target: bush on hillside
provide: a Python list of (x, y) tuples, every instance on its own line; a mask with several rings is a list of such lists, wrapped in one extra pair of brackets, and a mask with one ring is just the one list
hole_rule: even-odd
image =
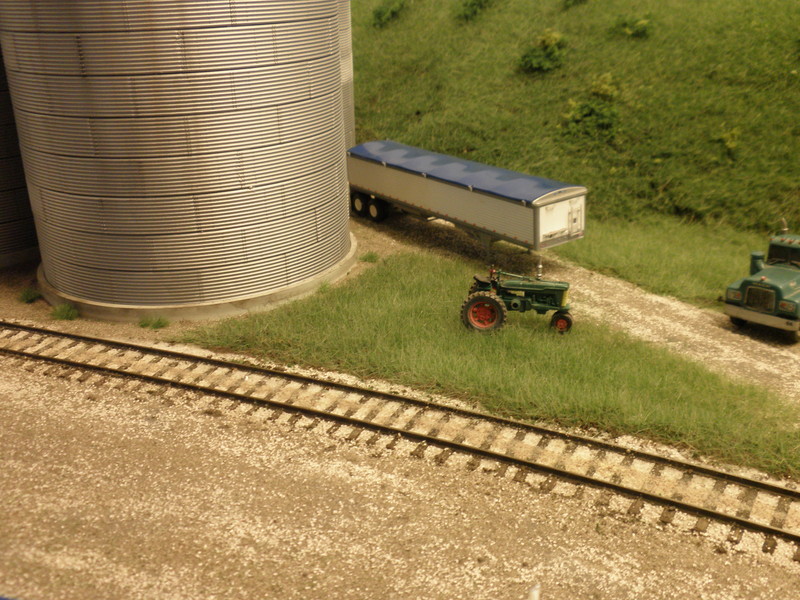
[(523, 53), (519, 61), (519, 66), (522, 71), (528, 73), (537, 73), (548, 72), (557, 69), (562, 65), (564, 50), (567, 45), (563, 35), (558, 32), (551, 30), (546, 30), (543, 34), (538, 37), (534, 44)]
[(457, 9), (456, 18), (465, 21), (471, 21), (481, 13), (484, 9), (488, 7), (492, 0), (461, 0), (461, 2)]
[(612, 32), (621, 35), (629, 37), (642, 39), (650, 36), (652, 28), (652, 23), (650, 15), (639, 17), (620, 17), (612, 28)]
[(578, 134), (610, 142), (615, 136), (619, 121), (619, 113), (614, 103), (618, 98), (620, 94), (619, 88), (609, 72), (598, 77), (593, 81), (585, 98), (579, 100), (569, 99), (568, 112), (564, 114), (564, 125), (567, 132), (574, 134)]
[(374, 27), (379, 28), (383, 28), (384, 27), (397, 18), (405, 7), (405, 0), (385, 0), (382, 4), (375, 8), (373, 12), (373, 18), (372, 22)]

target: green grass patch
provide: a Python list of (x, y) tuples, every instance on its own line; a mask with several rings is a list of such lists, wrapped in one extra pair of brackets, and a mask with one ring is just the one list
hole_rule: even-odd
[(359, 261), (370, 263), (377, 263), (380, 257), (375, 251), (370, 251), (359, 257)]
[(63, 303), (53, 307), (51, 313), (51, 317), (58, 320), (75, 320), (79, 315), (78, 309), (73, 305), (69, 303)]
[(460, 322), (459, 311), (474, 273), (483, 267), (438, 256), (409, 254), (388, 257), (357, 279), (271, 311), (196, 329), (186, 336), (185, 341), (247, 353), (285, 363), (333, 369), (473, 399), (492, 412), (523, 419), (544, 419), (564, 425), (594, 426), (612, 432), (633, 434), (693, 448), (702, 453), (779, 473), (797, 474), (800, 468), (800, 433), (791, 426), (800, 416), (797, 411), (761, 389), (735, 384), (669, 352), (580, 319), (569, 335), (558, 336), (548, 327), (548, 317), (529, 313), (510, 313), (507, 327), (494, 334), (482, 335), (467, 330)]
[(167, 327), (169, 325), (169, 321), (165, 318), (160, 316), (143, 317), (139, 322), (139, 326), (142, 328), (159, 329)]
[(749, 273), (750, 251), (767, 249), (768, 238), (758, 233), (738, 231), (728, 226), (686, 223), (673, 218), (654, 215), (635, 223), (619, 220), (601, 221), (590, 219), (584, 239), (557, 247), (554, 253), (590, 269), (630, 281), (654, 293), (670, 296), (705, 307), (722, 306), (718, 301), (729, 284)]
[(30, 287), (25, 287), (20, 293), (18, 297), (20, 302), (29, 304), (34, 302), (43, 297), (40, 291), (34, 288)]

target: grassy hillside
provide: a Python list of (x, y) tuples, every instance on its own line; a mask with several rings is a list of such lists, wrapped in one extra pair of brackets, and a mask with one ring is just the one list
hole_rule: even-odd
[[(800, 29), (800, 3), (781, 0), (501, 0), (357, 0), (352, 3), (358, 140), (387, 138), (454, 155), (588, 186), (591, 191), (590, 214), (596, 219), (632, 219), (653, 212), (685, 219), (759, 230), (774, 230), (781, 215), (800, 229)], [(519, 61), (534, 47), (529, 66), (553, 69), (524, 72)]]

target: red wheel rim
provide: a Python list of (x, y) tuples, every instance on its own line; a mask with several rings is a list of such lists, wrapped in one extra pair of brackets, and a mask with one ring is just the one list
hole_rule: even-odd
[(566, 332), (569, 328), (569, 323), (568, 319), (562, 317), (558, 318), (554, 321), (554, 327), (558, 332), (562, 333)]
[(468, 317), (471, 325), (476, 328), (481, 329), (490, 328), (498, 320), (498, 314), (496, 309), (492, 304), (484, 302), (477, 302), (469, 308)]

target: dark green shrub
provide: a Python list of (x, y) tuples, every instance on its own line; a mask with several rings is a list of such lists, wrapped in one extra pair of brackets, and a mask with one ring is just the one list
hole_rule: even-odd
[(41, 292), (31, 287), (27, 287), (20, 292), (19, 297), (20, 302), (31, 304), (42, 297)]
[(567, 113), (564, 114), (564, 126), (569, 133), (578, 134), (607, 141), (611, 141), (615, 136), (619, 121), (619, 113), (614, 103), (618, 99), (620, 92), (611, 74), (604, 74), (595, 79), (592, 83), (586, 97), (580, 100), (570, 99)]
[(487, 7), (488, 7), (492, 0), (461, 0), (461, 2), (457, 9), (456, 16), (459, 19), (466, 21), (471, 21)]
[(651, 17), (647, 15), (642, 17), (619, 17), (611, 31), (617, 34), (634, 38), (646, 38), (650, 36), (652, 27)]
[(589, 0), (562, 0), (562, 10), (567, 10), (575, 6), (581, 5), (587, 3)]
[(405, 0), (385, 0), (382, 4), (375, 8), (373, 12), (373, 26), (377, 28), (382, 28), (389, 24), (392, 21), (396, 19), (405, 7)]
[(568, 112), (564, 116), (567, 131), (607, 140), (613, 139), (619, 119), (618, 111), (611, 103), (598, 98), (590, 98), (582, 101), (570, 100)]
[(523, 53), (519, 61), (519, 67), (523, 72), (530, 73), (548, 72), (556, 69), (562, 66), (564, 50), (567, 44), (562, 34), (552, 30), (546, 30), (543, 34), (538, 37), (534, 44)]
[(69, 303), (63, 303), (54, 307), (51, 313), (52, 318), (60, 320), (73, 320), (77, 318), (79, 313), (76, 307)]
[(169, 321), (163, 317), (143, 317), (139, 322), (139, 326), (143, 328), (160, 329), (165, 327), (169, 325)]

